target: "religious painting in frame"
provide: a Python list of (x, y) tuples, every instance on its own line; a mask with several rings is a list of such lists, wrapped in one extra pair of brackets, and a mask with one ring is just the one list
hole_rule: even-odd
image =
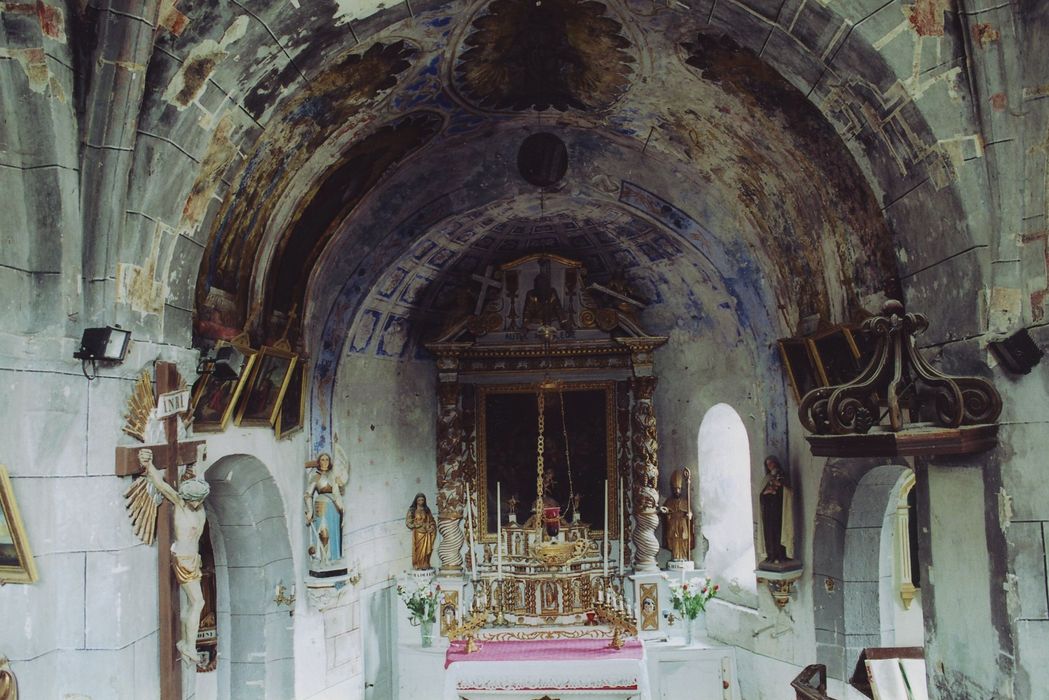
[(440, 636), (447, 637), (450, 630), (456, 626), (458, 619), (458, 603), (459, 591), (442, 591), (441, 613), (440, 616)]
[(787, 372), (790, 384), (796, 401), (800, 403), (802, 397), (810, 391), (823, 385), (823, 378), (819, 373), (813, 361), (810, 349), (810, 341), (804, 338), (784, 338), (777, 342), (782, 361)]
[(306, 408), (307, 386), (308, 377), (307, 370), (307, 362), (300, 359), (295, 365), (279, 408), (278, 417), (275, 427), (275, 431), (278, 439), (282, 439), (302, 429), (304, 424), (304, 417)]
[(282, 399), (290, 382), (297, 359), (296, 354), (265, 345), (259, 353), (244, 393), (244, 398), (240, 401), (236, 419), (237, 425), (252, 426), (274, 425), (277, 419)]
[[(618, 536), (618, 485), (615, 456), (615, 382), (565, 383), (545, 393), (544, 470), (554, 473), (551, 496), (560, 504), (562, 519), (569, 520), (570, 493), (579, 497), (580, 522), (591, 525), (591, 536), (602, 535), (605, 512), (604, 494), (606, 478), (608, 482), (608, 517), (611, 540)], [(523, 385), (482, 385), (477, 392), (479, 485), (482, 496), (479, 506), (480, 539), (494, 542), (496, 530), (496, 491), (501, 493), (503, 527), (508, 523), (507, 502), (514, 496), (518, 502), (517, 522), (527, 525), (536, 497), (538, 419), (538, 394), (536, 384)]]
[[(249, 378), (256, 359), (257, 351), (237, 344), (236, 348), (244, 354), (245, 362), (239, 377), (226, 380), (217, 379), (210, 374), (203, 375), (197, 382), (193, 399), (193, 427), (195, 432), (219, 432), (225, 430)], [(215, 349), (231, 344), (225, 341), (219, 341)]]
[(655, 630), (659, 630), (659, 612), (658, 585), (654, 583), (650, 584), (640, 584), (640, 603), (641, 629), (644, 631)]
[(12, 485), (6, 467), (0, 464), (0, 584), (13, 583), (32, 583), (39, 578), (14, 496)]

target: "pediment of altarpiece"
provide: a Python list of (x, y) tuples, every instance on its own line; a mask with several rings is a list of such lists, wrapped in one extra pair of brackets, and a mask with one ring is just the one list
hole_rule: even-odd
[(466, 298), (439, 334), (425, 346), (438, 357), (438, 371), (481, 372), (586, 371), (601, 373), (629, 373), (640, 366), (651, 367), (651, 353), (667, 341), (666, 337), (649, 335), (642, 327), (639, 318), (646, 305), (630, 287), (624, 276), (616, 274), (604, 284), (590, 283), (583, 263), (551, 253), (536, 253), (512, 260), (483, 275), (473, 275), (478, 288), (472, 298)]

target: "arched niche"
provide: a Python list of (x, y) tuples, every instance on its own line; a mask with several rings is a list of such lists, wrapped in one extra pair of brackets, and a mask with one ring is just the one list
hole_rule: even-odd
[(205, 503), (215, 552), (218, 631), (218, 665), (213, 683), (197, 681), (198, 699), (207, 696), (204, 684), (213, 685), (217, 698), (289, 698), (294, 696), (293, 620), (287, 607), (280, 607), (274, 602), (276, 586), (283, 583), (290, 591), (296, 579), (282, 499), (273, 477), (262, 462), (250, 455), (236, 454), (220, 458), (206, 470), (205, 477), (212, 490)]
[(722, 596), (753, 607), (757, 607), (757, 593), (754, 572), (756, 564), (754, 542), (754, 522), (752, 500), (750, 447), (746, 427), (737, 412), (729, 404), (721, 403), (709, 408), (701, 423), (697, 440), (699, 472), (699, 506), (702, 538), (706, 549), (703, 563), (708, 575), (723, 586)]

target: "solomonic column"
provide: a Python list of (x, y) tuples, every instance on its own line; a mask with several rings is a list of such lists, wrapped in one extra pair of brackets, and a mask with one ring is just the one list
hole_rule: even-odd
[(634, 378), (633, 384), (634, 398), (632, 421), (633, 473), (633, 508), (635, 525), (632, 538), (634, 549), (634, 569), (639, 572), (659, 570), (655, 559), (660, 547), (654, 532), (659, 524), (658, 509), (659, 495), (658, 438), (653, 396), (657, 380), (653, 375)]
[(437, 440), (437, 493), (438, 529), (441, 539), (438, 549), (441, 575), (462, 575), (463, 563), (462, 548), (465, 541), (461, 526), (463, 517), (464, 500), (461, 475), (463, 456), (462, 431), (462, 420), (459, 404), (460, 388), (457, 382), (446, 382), (439, 385), (439, 401), (436, 436)]

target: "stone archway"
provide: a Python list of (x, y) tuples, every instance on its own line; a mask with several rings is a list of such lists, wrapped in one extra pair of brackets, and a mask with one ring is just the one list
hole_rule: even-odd
[(218, 645), (217, 698), (263, 698), (279, 700), (294, 697), (293, 620), (287, 607), (279, 607), (274, 601), (276, 586), (282, 583), (290, 590), (296, 580), (283, 503), (276, 483), (264, 464), (252, 455), (237, 454), (221, 458), (207, 469), (205, 477), (211, 486), (211, 493), (206, 503), (215, 551), (219, 640)]
[(884, 516), (893, 488), (902, 474), (910, 468), (904, 463), (886, 464), (884, 460), (868, 459), (829, 460), (824, 467), (816, 513), (813, 541), (813, 599), (817, 654), (817, 663), (824, 664), (830, 676), (844, 680), (850, 673), (861, 648), (880, 645), (880, 620), (878, 603), (880, 535)]

